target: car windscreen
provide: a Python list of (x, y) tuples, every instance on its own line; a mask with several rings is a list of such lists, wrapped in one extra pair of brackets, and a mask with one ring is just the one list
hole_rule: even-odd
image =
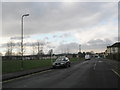
[(55, 60), (57, 61), (64, 61), (66, 59), (64, 57), (60, 57)]

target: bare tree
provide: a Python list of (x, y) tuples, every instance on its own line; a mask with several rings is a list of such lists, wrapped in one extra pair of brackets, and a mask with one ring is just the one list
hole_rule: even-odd
[(0, 51), (0, 56), (2, 56), (3, 55)]
[(37, 50), (38, 48), (37, 52), (38, 58), (39, 60), (41, 58), (42, 60), (42, 55), (44, 54), (43, 49), (44, 43), (37, 41), (36, 45), (37, 43)]
[(51, 49), (48, 51), (48, 55), (52, 55), (53, 53), (53, 49)]
[[(16, 44), (15, 42), (16, 54), (16, 55), (21, 56), (22, 55), (21, 48), (21, 42), (17, 42)], [(23, 49), (23, 54), (25, 54), (26, 50), (26, 44), (25, 42)]]
[(32, 55), (35, 55), (37, 51), (37, 47), (36, 43), (32, 43), (32, 51), (33, 49)]
[(24, 42), (23, 49), (23, 56), (26, 52), (27, 44), (25, 43)]
[(39, 41), (37, 42), (38, 54), (44, 54), (43, 49), (44, 43), (41, 42), (41, 44)]
[(7, 50), (5, 54), (7, 56), (12, 56), (13, 55), (13, 51), (15, 44), (16, 43), (14, 43), (11, 41), (6, 44), (7, 48)]
[(8, 43), (5, 45), (7, 46), (7, 50), (5, 54), (5, 56), (10, 56), (11, 55), (10, 48), (10, 44)]
[(40, 45), (39, 41), (37, 42), (38, 54), (39, 54), (40, 49)]
[(53, 61), (52, 61), (53, 49), (51, 49), (48, 51), (48, 55), (50, 55), (51, 64)]
[(17, 50), (16, 55), (21, 56), (22, 55), (21, 52), (21, 43), (19, 42), (17, 42), (15, 46), (16, 48), (16, 52)]

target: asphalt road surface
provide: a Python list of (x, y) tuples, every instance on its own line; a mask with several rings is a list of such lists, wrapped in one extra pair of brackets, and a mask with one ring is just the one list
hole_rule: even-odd
[(54, 69), (49, 70), (37, 73), (14, 79), (3, 82), (3, 89), (6, 88), (118, 88), (119, 80), (120, 80), (120, 76), (116, 70), (115, 69), (115, 65), (117, 65), (117, 63), (110, 60), (96, 59), (91, 59), (93, 60), (84, 61), (74, 65), (70, 65), (72, 66), (70, 68), (66, 68)]

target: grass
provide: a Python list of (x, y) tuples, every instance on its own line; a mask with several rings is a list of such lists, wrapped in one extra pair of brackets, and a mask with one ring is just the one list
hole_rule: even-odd
[(73, 62), (78, 62), (85, 59), (83, 58), (71, 58), (70, 61)]
[(23, 60), (25, 61), (19, 60), (12, 60), (8, 61), (7, 59), (7, 61), (3, 61), (2, 64), (2, 72), (5, 73), (16, 72), (21, 70), (23, 66), (23, 70), (27, 70), (37, 68), (49, 66), (51, 65), (51, 60), (47, 59), (49, 60)]
[[(7, 60), (2, 62), (2, 72), (4, 73), (8, 73), (21, 71), (21, 70), (23, 66), (23, 70), (26, 70), (38, 68), (49, 66), (52, 66), (51, 61), (50, 59), (45, 59), (47, 60), (22, 60), (24, 61), (20, 60)], [(71, 58), (70, 61), (72, 62), (79, 61), (82, 59), (78, 60), (78, 58)]]

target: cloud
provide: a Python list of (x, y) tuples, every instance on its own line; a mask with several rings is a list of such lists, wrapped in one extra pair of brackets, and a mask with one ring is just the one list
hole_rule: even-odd
[(72, 42), (74, 43), (63, 44), (61, 43), (55, 50), (56, 53), (77, 53), (78, 51), (79, 46), (78, 45), (80, 44), (76, 43)]
[(57, 47), (57, 43), (53, 42), (49, 42), (51, 43), (47, 43), (47, 48), (51, 49), (49, 48), (51, 48), (55, 49)]
[(67, 32), (57, 33), (54, 35), (53, 36), (54, 39), (59, 38), (63, 38), (61, 39), (72, 37), (73, 36), (73, 32), (69, 32), (65, 31)]
[(21, 30), (21, 16), (24, 14), (28, 13), (31, 15), (28, 17), (24, 17), (24, 38), (25, 36), (24, 42), (26, 46), (31, 47), (33, 42), (34, 43), (38, 41), (38, 40), (46, 45), (44, 47), (47, 52), (49, 49), (54, 48), (54, 49), (56, 53), (65, 52), (70, 52), (74, 53), (78, 51), (78, 45), (81, 44), (82, 46), (83, 51), (91, 50), (102, 51), (106, 48), (107, 45), (115, 42), (116, 40), (115, 38), (118, 34), (118, 24), (117, 26), (118, 13), (117, 9), (118, 3), (116, 2), (112, 3), (100, 2), (73, 2), (69, 4), (62, 2), (50, 2), (52, 3), (46, 2), (3, 2), (2, 9), (2, 14), (3, 18), (1, 19), (3, 20), (2, 25), (3, 29), (2, 32), (2, 36), (5, 40), (0, 44), (3, 44), (11, 40), (15, 41), (16, 44), (18, 39), (19, 40), (20, 40)]
[(105, 38), (107, 39), (94, 39), (89, 41), (85, 44), (82, 45), (82, 49), (86, 51), (91, 51), (100, 52), (104, 52), (107, 47), (108, 46), (113, 44), (114, 42), (112, 40)]
[[(54, 32), (59, 31), (65, 31), (82, 28), (89, 27), (99, 24), (101, 22), (106, 20), (115, 15), (116, 9), (117, 8), (114, 3), (73, 3), (72, 7), (68, 7), (61, 3), (32, 3), (29, 2), (25, 3), (17, 3), (13, 2), (15, 3), (3, 3), (3, 36), (8, 36), (16, 34), (19, 35), (20, 33), (20, 27), (21, 29), (20, 23), (21, 15), (24, 13), (30, 13), (30, 16), (24, 18), (25, 23), (24, 28), (25, 35), (30, 35), (37, 34)], [(110, 10), (109, 9), (109, 8), (114, 8)], [(15, 7), (17, 8), (14, 8)], [(10, 11), (12, 12), (9, 12)]]
[[(16, 36), (14, 37), (9, 38), (12, 40), (21, 40), (21, 37)], [(23, 39), (31, 38), (29, 37), (31, 36), (27, 36), (23, 37)]]
[(103, 40), (99, 39), (93, 39), (95, 40), (91, 40), (87, 42), (89, 45), (102, 45), (110, 43), (111, 45), (111, 41), (108, 39)]
[(79, 45), (81, 45), (81, 49), (83, 53), (84, 52), (90, 51), (88, 52), (92, 51), (99, 52), (104, 52), (107, 47), (108, 46), (113, 44), (115, 42), (110, 41), (112, 40), (107, 39), (101, 40), (103, 39), (93, 39), (95, 40), (91, 40), (84, 44), (81, 44), (74, 42), (73, 43), (61, 44), (57, 47), (55, 51), (58, 53), (69, 53), (67, 52), (72, 53), (78, 53), (79, 49)]
[(113, 38), (117, 36), (118, 36), (118, 25), (114, 23), (109, 22), (108, 24), (104, 24), (95, 26), (90, 28), (89, 27), (85, 28), (82, 29), (84, 30), (76, 30), (78, 31), (74, 32), (74, 35), (79, 42), (81, 43), (85, 43), (92, 39), (103, 39), (108, 38), (112, 40), (114, 39), (114, 41), (117, 41)]

